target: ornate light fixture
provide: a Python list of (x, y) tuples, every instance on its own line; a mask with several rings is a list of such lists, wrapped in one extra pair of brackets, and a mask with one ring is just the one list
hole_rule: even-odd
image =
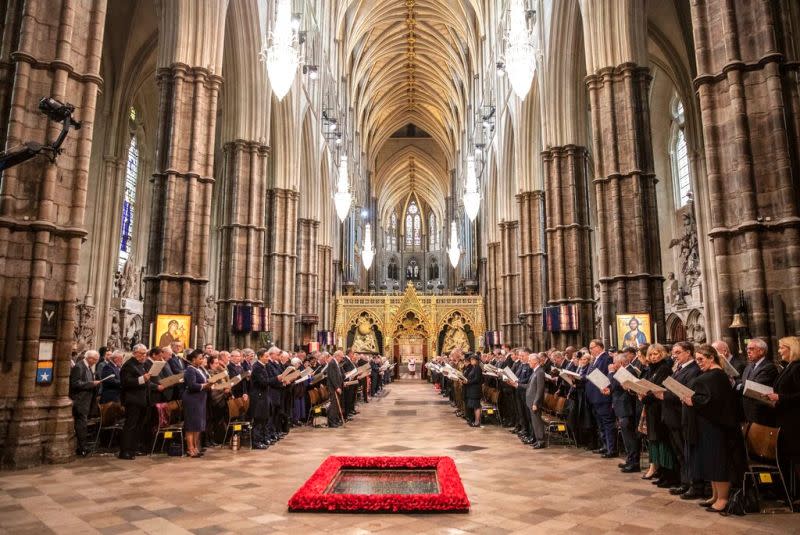
[(450, 240), (450, 244), (447, 252), (452, 266), (456, 268), (460, 259), (461, 253), (459, 245), (456, 222), (452, 220), (451, 225)]
[(302, 61), (300, 55), (298, 37), (298, 32), (294, 28), (291, 9), (291, 0), (277, 0), (276, 15), (274, 25), (271, 33), (269, 46), (265, 43), (260, 55), (266, 63), (270, 84), (277, 99), (281, 101), (291, 89), (298, 67)]
[(478, 186), (474, 156), (470, 155), (467, 160), (465, 191), (463, 200), (465, 211), (470, 221), (474, 221), (477, 216), (480, 206), (480, 195), (478, 192)]
[(362, 252), (362, 261), (364, 266), (366, 270), (369, 270), (372, 264), (374, 258), (375, 252), (372, 242), (371, 231), (371, 226), (368, 222), (365, 226), (365, 230), (364, 241)]
[(524, 0), (512, 0), (509, 11), (508, 28), (505, 38), (506, 46), (503, 60), (505, 68), (514, 91), (520, 99), (524, 100), (530, 89), (536, 66), (536, 52), (533, 40), (533, 32), (528, 28), (527, 17)]
[(348, 162), (346, 155), (342, 155), (339, 168), (339, 174), (337, 184), (337, 190), (334, 196), (334, 201), (337, 214), (340, 222), (344, 222), (349, 213), (352, 200), (351, 195), (349, 191)]

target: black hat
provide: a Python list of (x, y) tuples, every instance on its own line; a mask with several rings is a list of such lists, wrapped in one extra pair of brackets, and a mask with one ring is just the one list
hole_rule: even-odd
[(480, 357), (478, 353), (471, 353), (468, 355), (468, 359), (472, 360), (470, 359), (480, 360)]

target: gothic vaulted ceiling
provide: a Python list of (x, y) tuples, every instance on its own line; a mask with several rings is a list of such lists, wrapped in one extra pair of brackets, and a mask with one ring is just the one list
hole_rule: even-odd
[[(414, 177), (414, 188), (433, 206), (443, 203), (448, 187), (448, 170), (453, 168), (466, 115), (467, 91), (472, 74), (478, 70), (474, 64), (475, 50), (483, 31), (476, 0), (348, 0), (340, 7), (337, 33), (345, 53), (355, 125), (361, 140), (361, 150), (366, 154), (368, 162), (374, 162), (381, 149), (394, 133), (411, 123), (428, 133), (446, 161), (440, 166), (430, 165), (431, 155), (417, 154), (415, 160), (422, 169)], [(374, 183), (377, 198), (398, 196), (412, 187), (409, 169), (409, 154), (404, 158), (395, 158), (396, 167), (382, 165)], [(416, 146), (410, 152), (419, 153), (424, 150)]]

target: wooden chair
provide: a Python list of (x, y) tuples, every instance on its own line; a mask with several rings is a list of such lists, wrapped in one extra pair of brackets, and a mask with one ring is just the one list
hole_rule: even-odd
[[(753, 423), (747, 423), (744, 428), (744, 435), (747, 457), (748, 468), (744, 475), (743, 488), (747, 493), (747, 477), (751, 478), (760, 505), (759, 483), (772, 483), (776, 475), (780, 480), (780, 486), (785, 494), (789, 511), (794, 511), (792, 498), (778, 460), (778, 445), (780, 433), (780, 428), (775, 428)], [(765, 508), (761, 508), (761, 513), (770, 512)]]
[(91, 453), (95, 452), (100, 442), (101, 433), (104, 431), (111, 431), (108, 442), (106, 447), (110, 447), (117, 432), (121, 432), (124, 424), (124, 417), (125, 413), (124, 408), (120, 402), (108, 402), (101, 405), (98, 400), (99, 417), (97, 421), (97, 432)]
[(158, 424), (150, 454), (154, 454), (156, 445), (159, 439), (162, 438), (162, 442), (161, 451), (163, 451), (164, 445), (167, 439), (175, 439), (175, 435), (180, 435), (181, 455), (184, 455), (184, 439), (183, 422), (182, 405), (181, 401), (171, 401), (169, 402), (156, 405)]
[(552, 394), (546, 394), (542, 413), (542, 417), (545, 423), (545, 440), (548, 446), (552, 438), (555, 437), (562, 443), (568, 445), (577, 445), (574, 437), (571, 432), (567, 423), (566, 407), (567, 397), (559, 396)]
[(251, 449), (253, 445), (252, 434), (253, 436), (253, 427), (251, 419), (248, 417), (249, 399), (241, 398), (232, 398), (227, 400), (228, 414), (228, 420), (225, 434), (223, 440), (224, 445), (227, 441), (230, 434), (231, 439), (235, 433), (240, 432), (248, 436)]

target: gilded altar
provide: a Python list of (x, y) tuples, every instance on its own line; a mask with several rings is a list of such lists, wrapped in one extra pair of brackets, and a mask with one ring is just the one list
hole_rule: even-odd
[(336, 303), (335, 328), (337, 339), (342, 347), (353, 346), (356, 351), (381, 353), (386, 356), (400, 356), (399, 344), (403, 340), (422, 341), (425, 357), (431, 357), (457, 347), (475, 351), (481, 344), (485, 329), (483, 297), (472, 295), (434, 295), (418, 294), (410, 283), (403, 294), (372, 296), (340, 296)]

